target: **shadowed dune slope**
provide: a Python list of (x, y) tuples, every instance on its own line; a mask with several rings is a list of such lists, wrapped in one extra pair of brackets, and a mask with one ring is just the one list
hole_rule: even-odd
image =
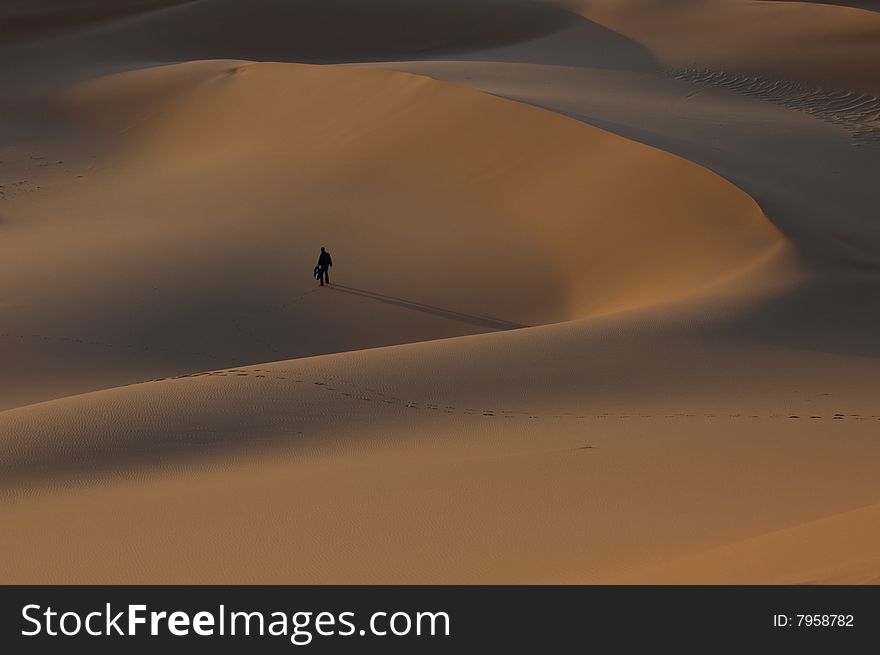
[(357, 0), (176, 0), (125, 0), (119, 3), (108, 0), (79, 3), (57, 1), (35, 8), (32, 3), (15, 3), (2, 9), (0, 21), (8, 38), (55, 36), (56, 46), (67, 45), (73, 57), (92, 56), (95, 62), (103, 59), (165, 61), (223, 58), (274, 59), (313, 62), (332, 62), (433, 55), (520, 41), (552, 32), (580, 18), (560, 6), (529, 0), (372, 0), (368, 3)]
[[(39, 396), (63, 379), (71, 392), (233, 364), (309, 355), (583, 317), (681, 298), (734, 274), (779, 246), (780, 236), (749, 197), (719, 177), (688, 162), (551, 113), (418, 76), (375, 70), (234, 62), (204, 62), (126, 73), (87, 84), (64, 96), (60, 111), (89, 137), (64, 158), (52, 149), (40, 151), (42, 168), (24, 153), (18, 163), (32, 191), (12, 198), (3, 246), (4, 300), (19, 309), (6, 315), (1, 346), (11, 350), (2, 385), (7, 407)], [(310, 266), (322, 244), (336, 256), (333, 279), (362, 293), (316, 292)], [(46, 362), (44, 370), (24, 376), (30, 360)]]
[(196, 1), (197, 0), (42, 0), (38, 4), (28, 0), (5, 0), (0, 7), (0, 38), (6, 43), (27, 39), (34, 39), (56, 34), (75, 31), (93, 27), (100, 23), (128, 16), (141, 14), (153, 10)]

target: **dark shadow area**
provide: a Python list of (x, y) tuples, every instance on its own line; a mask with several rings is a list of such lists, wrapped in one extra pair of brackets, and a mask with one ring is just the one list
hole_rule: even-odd
[(69, 31), (73, 29), (90, 28), (103, 22), (153, 10), (199, 1), (194, 0), (41, 0), (37, 3), (32, 0), (7, 0), (0, 4), (0, 43), (8, 43), (31, 38), (40, 38)]
[[(74, 58), (122, 63), (126, 60), (165, 62), (199, 59), (237, 59), (327, 63), (404, 59), (467, 51), (528, 40), (558, 31), (580, 18), (559, 6), (532, 0), (200, 0), (196, 2), (179, 2), (169, 8), (161, 8), (113, 21), (105, 21), (86, 30), (74, 23), (50, 46), (67, 45)], [(53, 24), (52, 33), (58, 35), (58, 17), (45, 10), (29, 20), (28, 29), (39, 34), (42, 28), (33, 22), (39, 18)]]
[(508, 330), (525, 328), (529, 326), (508, 321), (480, 315), (463, 313), (405, 299), (337, 284), (330, 284), (329, 289), (389, 304), (406, 309), (425, 313), (451, 320), (463, 322), (483, 328), (498, 330)]
[(697, 329), (704, 334), (713, 334), (729, 342), (742, 342), (754, 345), (770, 345), (785, 349), (874, 358), (880, 358), (880, 275), (820, 278), (805, 282), (794, 289), (765, 300), (731, 318), (716, 322), (710, 326), (701, 326)]
[(219, 458), (242, 456), (255, 457), (279, 448), (294, 448), (306, 441), (302, 432), (266, 434), (262, 432), (244, 439), (239, 435), (220, 429), (192, 428), (173, 439), (157, 439), (153, 433), (145, 429), (113, 444), (104, 443), (63, 450), (41, 451), (9, 457), (0, 462), (0, 496), (27, 493), (28, 489), (53, 484), (63, 487), (72, 484), (124, 478), (145, 473), (171, 469), (209, 467)]

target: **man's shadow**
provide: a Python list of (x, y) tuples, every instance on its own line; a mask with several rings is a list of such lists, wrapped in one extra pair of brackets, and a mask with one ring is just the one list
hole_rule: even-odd
[(529, 326), (487, 316), (459, 312), (384, 294), (337, 284), (330, 284), (329, 289), (369, 299), (420, 312), (485, 328), (497, 330), (509, 330), (525, 328)]

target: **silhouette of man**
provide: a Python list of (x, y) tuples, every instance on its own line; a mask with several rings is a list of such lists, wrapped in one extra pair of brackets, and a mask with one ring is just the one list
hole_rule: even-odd
[(324, 247), (321, 247), (321, 251), (317, 262), (320, 284), (320, 286), (324, 286), (325, 283), (329, 284), (329, 273), (328, 269), (333, 266), (332, 259), (329, 252), (326, 251)]

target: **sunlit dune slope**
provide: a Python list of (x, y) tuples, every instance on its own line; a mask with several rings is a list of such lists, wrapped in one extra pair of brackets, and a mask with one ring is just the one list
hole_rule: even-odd
[(706, 68), (795, 80), (833, 88), (853, 89), (880, 95), (880, 68), (875, 64), (880, 58), (880, 14), (859, 9), (818, 3), (729, 0), (561, 0), (561, 4), (574, 8), (586, 17), (623, 34), (646, 46), (668, 66)]
[(729, 584), (731, 580), (741, 584), (880, 584), (880, 555), (876, 546), (880, 538), (880, 505), (871, 505), (791, 527), (671, 561), (657, 566), (632, 572), (625, 577), (613, 580), (612, 583), (661, 584)]
[[(698, 166), (554, 114), (418, 76), (374, 70), (235, 62), (205, 62), (120, 74), (78, 87), (58, 103), (74, 151), (63, 166), (81, 173), (69, 180), (56, 170), (54, 149), (40, 151), (54, 165), (31, 170), (33, 193), (16, 195), (6, 217), (2, 282), (5, 301), (14, 307), (2, 344), (16, 353), (2, 375), (7, 406), (70, 392), (217, 367), (564, 320), (660, 302), (692, 293), (737, 272), (779, 245), (780, 237), (748, 195)], [(332, 281), (351, 288), (317, 293), (310, 272), (319, 246), (326, 245), (336, 258)], [(23, 384), (22, 367), (45, 366)], [(63, 347), (63, 357), (46, 355)]]

